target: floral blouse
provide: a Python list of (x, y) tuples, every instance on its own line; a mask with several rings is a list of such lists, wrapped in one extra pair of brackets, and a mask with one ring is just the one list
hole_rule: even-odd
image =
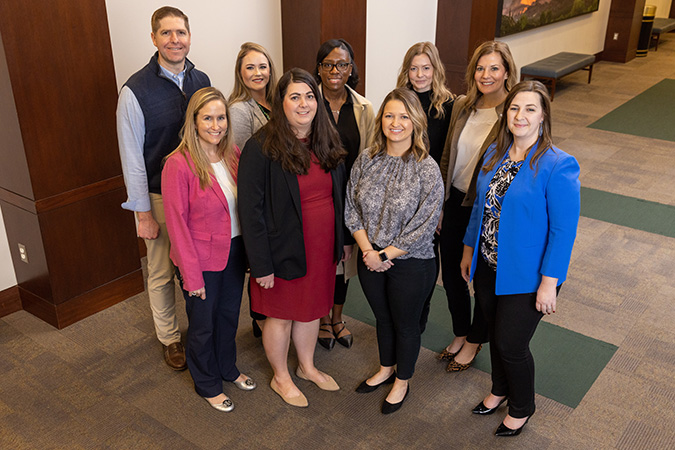
[(495, 271), (497, 267), (498, 251), (498, 233), (502, 202), (505, 195), (511, 183), (517, 174), (524, 161), (513, 162), (508, 155), (498, 168), (489, 184), (485, 199), (480, 242), (480, 248), (482, 256), (489, 266)]

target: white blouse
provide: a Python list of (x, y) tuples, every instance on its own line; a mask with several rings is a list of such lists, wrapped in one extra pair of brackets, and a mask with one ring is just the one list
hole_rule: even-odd
[(226, 167), (225, 163), (222, 161), (220, 162), (211, 164), (216, 178), (225, 196), (228, 204), (231, 222), (231, 237), (233, 238), (241, 234), (239, 221), (237, 211), (237, 187), (229, 171)]
[(495, 108), (489, 108), (487, 109), (476, 109), (469, 117), (459, 137), (457, 146), (458, 151), (451, 184), (456, 188), (463, 192), (467, 192), (476, 165), (479, 158), (479, 152), (485, 140), (496, 122), (499, 118)]

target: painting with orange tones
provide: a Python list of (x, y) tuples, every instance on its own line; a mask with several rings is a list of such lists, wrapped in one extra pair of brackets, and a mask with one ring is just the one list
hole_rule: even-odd
[(496, 36), (501, 37), (506, 36), (567, 19), (597, 11), (599, 6), (599, 0), (501, 0), (500, 8), (501, 12), (498, 19)]

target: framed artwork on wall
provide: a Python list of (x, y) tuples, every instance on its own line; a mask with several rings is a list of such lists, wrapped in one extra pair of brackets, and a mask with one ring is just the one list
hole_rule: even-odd
[(579, 16), (597, 11), (599, 7), (599, 0), (500, 0), (500, 13), (498, 14), (496, 36), (502, 37)]

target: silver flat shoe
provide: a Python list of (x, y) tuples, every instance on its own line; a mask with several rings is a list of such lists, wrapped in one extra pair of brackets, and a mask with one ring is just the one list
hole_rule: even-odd
[(233, 384), (238, 388), (245, 391), (250, 391), (256, 388), (257, 384), (251, 378), (247, 377), (245, 380), (241, 381), (233, 381)]
[(228, 398), (221, 403), (215, 404), (211, 403), (207, 398), (204, 398), (209, 404), (211, 406), (219, 411), (224, 412), (230, 412), (234, 409), (234, 405), (231, 399)]

